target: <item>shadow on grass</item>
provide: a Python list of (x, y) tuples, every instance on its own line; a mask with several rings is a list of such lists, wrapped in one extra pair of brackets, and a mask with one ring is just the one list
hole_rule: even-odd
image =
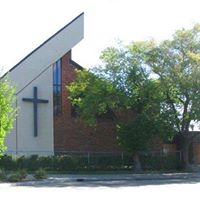
[(171, 174), (173, 175), (166, 175), (168, 176), (163, 175), (157, 176), (143, 176), (137, 175), (139, 176), (131, 175), (127, 176), (126, 174), (125, 178), (123, 175), (114, 177), (114, 176), (110, 177), (106, 176), (97, 177), (93, 176), (79, 176), (70, 178), (66, 176), (58, 177), (57, 176), (49, 177), (48, 179), (40, 181), (32, 181), (22, 182), (14, 184), (15, 186), (38, 187), (111, 187), (109, 188), (118, 187), (143, 186), (156, 185), (177, 184), (193, 184), (200, 183), (200, 174), (196, 175), (197, 174), (177, 175), (179, 176), (175, 175)]

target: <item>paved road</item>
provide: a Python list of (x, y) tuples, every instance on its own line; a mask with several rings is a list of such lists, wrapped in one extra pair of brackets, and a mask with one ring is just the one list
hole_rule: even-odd
[(88, 176), (73, 175), (63, 176), (50, 176), (47, 180), (38, 182), (39, 181), (33, 181), (15, 184), (5, 183), (0, 183), (0, 192), (1, 198), (9, 199), (31, 200), (44, 199), (51, 200), (64, 199), (99, 200), (116, 199), (114, 200), (123, 199), (133, 199), (164, 200), (175, 199), (175, 198), (184, 200), (187, 199), (199, 199), (200, 187), (200, 174), (176, 174), (161, 175), (118, 175), (94, 176), (96, 175)]

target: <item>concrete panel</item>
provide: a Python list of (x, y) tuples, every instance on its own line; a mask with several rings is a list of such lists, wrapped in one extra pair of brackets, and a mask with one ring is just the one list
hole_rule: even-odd
[[(10, 80), (16, 87), (18, 114), (14, 129), (11, 132), (6, 139), (6, 143), (8, 147), (8, 153), (12, 154), (23, 155), (35, 154), (44, 155), (52, 155), (54, 152), (53, 109), (53, 71), (52, 64), (54, 63), (75, 46), (84, 36), (84, 15), (81, 14), (71, 22), (59, 31), (26, 57), (15, 66), (9, 73)], [(50, 101), (46, 104), (40, 104), (38, 108), (38, 137), (34, 137), (33, 110), (33, 103), (22, 101), (22, 98), (33, 98), (33, 88), (38, 87), (38, 97)]]
[[(54, 154), (54, 147), (53, 124), (53, 88), (52, 84), (53, 74), (53, 70), (52, 65), (46, 69), (47, 70), (25, 88), (17, 95), (18, 110), (18, 114), (15, 129), (10, 133), (6, 139), (6, 143), (8, 146), (8, 154), (25, 155), (30, 155), (34, 154), (45, 155), (50, 155)], [(49, 101), (48, 103), (38, 105), (38, 137), (34, 137), (33, 112), (33, 102), (26, 102), (22, 101), (22, 98), (33, 98), (33, 87), (38, 87), (38, 98), (45, 99)]]
[(45, 68), (55, 62), (71, 49), (79, 42), (83, 39), (84, 31), (84, 26), (83, 22), (84, 18), (84, 15), (82, 14), (63, 29), (58, 33), (54, 36), (52, 37), (34, 51), (28, 56), (12, 70), (9, 73), (9, 77), (10, 75), (11, 79), (15, 84), (17, 88), (17, 93), (33, 80), (41, 73), (45, 70)]

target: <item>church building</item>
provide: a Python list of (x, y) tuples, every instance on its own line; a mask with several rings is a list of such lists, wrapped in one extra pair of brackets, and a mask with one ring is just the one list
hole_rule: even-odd
[(96, 127), (94, 128), (89, 127), (77, 117), (71, 104), (68, 98), (69, 95), (66, 86), (72, 82), (75, 78), (75, 69), (82, 70), (83, 68), (72, 59), (72, 48), (80, 42), (84, 36), (84, 13), (82, 13), (61, 29), (33, 51), (17, 64), (7, 73), (11, 82), (16, 88), (16, 101), (17, 115), (13, 130), (8, 134), (6, 139), (7, 153), (14, 155), (29, 155), (33, 154), (44, 155), (51, 155), (68, 152), (117, 152), (121, 151), (117, 143), (116, 138), (115, 127), (111, 120), (107, 119), (100, 119)]

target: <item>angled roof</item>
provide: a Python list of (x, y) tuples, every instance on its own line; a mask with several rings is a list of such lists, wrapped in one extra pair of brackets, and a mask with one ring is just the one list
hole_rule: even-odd
[(69, 63), (75, 67), (76, 68), (80, 70), (83, 70), (84, 68), (73, 60), (71, 59), (70, 58)]
[(52, 64), (55, 62), (82, 40), (84, 36), (84, 13), (82, 13), (79, 15), (53, 35), (39, 46), (20, 61), (12, 68), (9, 71), (9, 75), (11, 79), (16, 85), (18, 91), (22, 89), (26, 85), (41, 73)]

